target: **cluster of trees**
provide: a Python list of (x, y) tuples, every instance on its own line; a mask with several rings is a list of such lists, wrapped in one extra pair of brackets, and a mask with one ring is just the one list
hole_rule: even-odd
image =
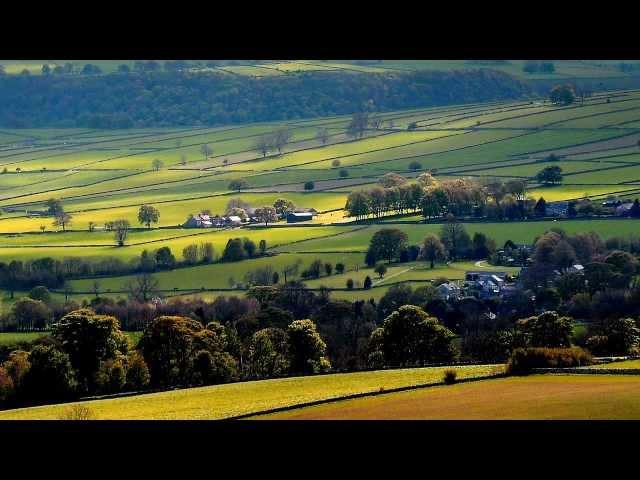
[(569, 83), (564, 85), (558, 85), (553, 88), (550, 93), (549, 96), (550, 101), (554, 104), (571, 105), (576, 99), (576, 94), (575, 87)]
[(489, 257), (496, 249), (495, 241), (482, 233), (477, 232), (471, 237), (466, 231), (465, 227), (450, 215), (441, 227), (439, 236), (431, 234), (426, 236), (420, 245), (409, 245), (408, 240), (408, 235), (401, 230), (393, 228), (384, 228), (377, 231), (371, 238), (369, 247), (365, 256), (365, 263), (370, 266), (375, 266), (380, 260), (389, 263), (394, 261), (405, 262), (415, 261), (421, 259), (430, 262), (430, 267), (434, 268), (434, 263), (447, 260), (470, 259), (483, 259)]
[(266, 254), (267, 245), (266, 240), (261, 240), (258, 245), (252, 240), (246, 237), (238, 238), (229, 239), (221, 256), (220, 260), (224, 262), (233, 262)]
[[(61, 227), (64, 232), (68, 226), (72, 226), (73, 217), (70, 213), (66, 212), (60, 199), (53, 198), (46, 201), (46, 213), (50, 216), (54, 218), (53, 227)], [(114, 232), (114, 240), (118, 246), (124, 246), (132, 225), (125, 219), (118, 219), (106, 222), (104, 226), (105, 230)], [(140, 224), (145, 226), (150, 229), (152, 223), (158, 223), (160, 216), (160, 212), (154, 207), (150, 205), (142, 205), (139, 210), (138, 215), (138, 220)], [(88, 227), (89, 231), (93, 232), (96, 226), (94, 222), (89, 222)], [(46, 228), (44, 225), (39, 228), (44, 232)]]
[(540, 171), (536, 175), (536, 180), (543, 184), (547, 185), (551, 185), (559, 183), (562, 181), (562, 168), (558, 166), (547, 166)]
[[(34, 404), (65, 400), (92, 394), (116, 393), (126, 390), (140, 390), (148, 387), (163, 388), (223, 383), (243, 378), (262, 378), (292, 374), (307, 374), (329, 370), (332, 366), (326, 356), (326, 345), (320, 336), (313, 321), (309, 319), (295, 320), (284, 310), (254, 318), (268, 323), (241, 338), (235, 326), (212, 321), (205, 324), (197, 319), (180, 316), (159, 316), (148, 324), (138, 344), (134, 347), (120, 328), (118, 320), (112, 316), (98, 314), (89, 308), (70, 311), (54, 325), (50, 336), (29, 346), (29, 351), (19, 349), (10, 352), (0, 365), (0, 405), (9, 406)], [(271, 320), (277, 318), (284, 319), (286, 324), (272, 324)]]
[[(155, 250), (143, 250), (139, 258), (128, 262), (116, 257), (102, 257), (97, 260), (87, 260), (81, 257), (67, 257), (60, 260), (49, 257), (23, 261), (15, 260), (8, 263), (0, 262), (0, 288), (9, 291), (12, 297), (16, 290), (28, 290), (36, 286), (44, 286), (51, 289), (64, 287), (66, 280), (81, 278), (132, 274), (145, 272), (150, 273), (158, 271), (176, 268), (182, 266), (213, 263), (216, 259), (215, 252), (213, 246), (209, 241), (198, 244), (190, 244), (183, 248), (182, 253), (183, 261), (178, 261), (170, 248), (165, 246)], [(263, 239), (260, 243), (260, 253), (263, 254), (263, 246), (266, 251), (266, 243)], [(252, 252), (257, 251), (254, 247)]]
[[(526, 287), (534, 289), (543, 289), (554, 286), (561, 298), (568, 298), (578, 293), (588, 292), (592, 294), (608, 288), (629, 288), (633, 278), (638, 272), (638, 238), (625, 239), (613, 237), (604, 242), (596, 233), (582, 233), (570, 236), (560, 229), (552, 229), (535, 241), (531, 264), (521, 275), (523, 283)], [(575, 272), (572, 266), (580, 263), (584, 268), (584, 272)]]
[(293, 134), (290, 128), (285, 127), (278, 129), (272, 133), (259, 136), (254, 143), (254, 150), (264, 157), (270, 152), (277, 150), (278, 154), (282, 154), (282, 149), (286, 144), (290, 142)]
[(87, 308), (68, 313), (54, 325), (50, 336), (35, 342), (28, 351), (18, 349), (11, 352), (0, 367), (0, 403), (6, 405), (24, 405), (66, 400), (93, 393), (113, 393), (124, 390), (140, 390), (149, 384), (149, 371), (145, 361), (139, 353), (133, 349), (128, 339), (120, 330), (118, 320), (114, 317), (98, 315)]
[[(48, 320), (31, 328), (53, 327), (52, 336), (18, 349), (0, 349), (0, 400), (10, 405), (54, 401), (95, 393), (113, 393), (126, 390), (209, 384), (288, 375), (389, 366), (411, 366), (432, 363), (448, 363), (460, 359), (491, 362), (504, 361), (520, 349), (567, 348), (578, 343), (597, 355), (637, 353), (640, 340), (638, 322), (632, 318), (640, 308), (640, 289), (634, 286), (613, 290), (609, 278), (597, 277), (611, 285), (593, 293), (588, 289), (571, 295), (572, 281), (553, 279), (549, 286), (525, 287), (508, 296), (482, 300), (470, 297), (446, 301), (438, 296), (436, 285), (445, 279), (414, 289), (406, 285), (393, 285), (378, 302), (333, 300), (328, 289), (314, 294), (298, 281), (251, 287), (245, 297), (221, 297), (210, 303), (199, 299), (179, 299), (168, 302), (130, 301), (99, 297), (82, 306), (72, 301), (50, 307)], [(640, 240), (621, 245), (621, 238), (602, 245), (592, 233), (568, 237), (552, 231), (536, 241), (533, 262), (553, 262), (552, 267), (567, 265), (567, 244), (585, 258), (605, 254), (603, 263), (613, 268), (616, 275), (633, 275), (637, 270), (637, 259), (631, 260), (624, 250), (606, 251), (610, 247), (621, 247), (640, 252)], [(16, 302), (15, 313), (32, 320), (42, 318), (41, 305), (52, 304), (45, 288), (32, 291), (30, 298)], [(587, 318), (578, 311), (586, 305), (585, 301), (598, 306), (586, 335), (579, 339), (574, 335), (575, 318)], [(126, 328), (145, 329), (138, 346), (131, 345), (123, 335), (118, 318)], [(462, 337), (460, 351), (453, 340), (458, 335)], [(560, 301), (555, 301), (551, 289), (558, 290)]]
[(425, 220), (446, 216), (446, 215), (483, 217), (495, 219), (521, 219), (537, 216), (535, 199), (526, 196), (527, 182), (523, 180), (488, 180), (480, 181), (473, 179), (463, 178), (438, 182), (429, 172), (419, 175), (416, 183), (409, 183), (406, 178), (394, 173), (388, 173), (379, 180), (380, 185), (364, 191), (354, 191), (348, 196), (345, 208), (349, 214), (359, 220), (372, 217), (378, 218), (389, 212), (403, 213), (420, 211)]
[(449, 72), (423, 71), (391, 75), (341, 72), (309, 72), (292, 75), (258, 78), (213, 72), (185, 71), (173, 61), (168, 70), (162, 71), (157, 61), (137, 62), (131, 74), (123, 75), (129, 67), (122, 67), (118, 73), (103, 75), (50, 75), (38, 76), (4, 75), (0, 77), (0, 100), (4, 107), (0, 113), (0, 126), (7, 128), (63, 127), (114, 128), (214, 125), (282, 120), (348, 114), (363, 110), (363, 106), (372, 106), (381, 111), (516, 98), (529, 93), (530, 87), (508, 74), (487, 69)]

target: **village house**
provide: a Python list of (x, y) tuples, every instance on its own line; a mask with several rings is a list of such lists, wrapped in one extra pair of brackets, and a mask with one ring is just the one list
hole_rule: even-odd
[[(191, 216), (183, 225), (184, 228), (216, 228), (240, 226), (247, 223), (257, 224), (263, 222), (255, 214), (257, 208), (251, 207), (247, 207), (243, 209), (247, 216), (244, 220), (240, 216), (234, 215), (226, 216), (210, 215), (206, 213), (201, 213)], [(285, 215), (287, 223), (294, 223), (312, 220), (318, 213), (314, 208), (308, 208), (300, 207)]]
[(213, 223), (210, 216), (206, 214), (201, 213), (196, 215), (192, 215), (185, 223), (183, 226), (186, 228), (211, 228), (213, 225)]
[(443, 300), (447, 301), (460, 298), (462, 294), (461, 288), (455, 283), (451, 282), (440, 284), (440, 285), (436, 287), (436, 292), (437, 296)]
[(500, 295), (505, 287), (506, 277), (506, 272), (495, 272), (471, 271), (465, 273), (465, 280), (464, 289), (466, 294), (472, 296), (482, 299), (484, 299)]

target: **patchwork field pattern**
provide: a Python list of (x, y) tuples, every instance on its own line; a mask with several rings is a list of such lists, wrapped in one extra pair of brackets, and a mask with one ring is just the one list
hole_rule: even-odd
[[(247, 272), (270, 264), (276, 271), (298, 260), (303, 268), (317, 258), (346, 264), (347, 273), (308, 281), (311, 287), (330, 286), (335, 296), (378, 298), (396, 281), (416, 285), (440, 275), (459, 279), (467, 265), (438, 266), (434, 271), (417, 266), (392, 267), (384, 279), (376, 279), (371, 291), (342, 291), (349, 277), (358, 285), (372, 272), (364, 267), (364, 254), (372, 234), (382, 226), (327, 226), (351, 221), (343, 211), (348, 192), (373, 185), (382, 174), (392, 171), (412, 177), (427, 169), (440, 178), (471, 177), (527, 178), (531, 195), (551, 201), (590, 197), (603, 199), (612, 194), (632, 197), (640, 192), (640, 126), (640, 91), (597, 93), (574, 106), (562, 107), (540, 100), (442, 106), (376, 114), (382, 121), (381, 128), (367, 130), (361, 139), (347, 136), (348, 116), (238, 126), (117, 130), (68, 129), (26, 130), (2, 130), (0, 141), (0, 260), (31, 259), (47, 256), (60, 259), (76, 255), (95, 260), (108, 256), (130, 261), (146, 250), (169, 246), (180, 261), (182, 249), (191, 243), (211, 242), (219, 256), (230, 237), (247, 237), (257, 242), (264, 239), (274, 257), (231, 264), (215, 264), (156, 274), (163, 290), (219, 290), (241, 281)], [(272, 204), (278, 198), (288, 198), (298, 206), (315, 208), (321, 214), (309, 225), (216, 231), (187, 230), (180, 227), (189, 215), (206, 209), (222, 215), (229, 200), (239, 198), (255, 207)], [(501, 244), (507, 240), (523, 243), (557, 225), (570, 232), (594, 230), (604, 236), (637, 232), (636, 221), (590, 221), (467, 224), (468, 233), (484, 232)], [(353, 63), (296, 61), (221, 67), (230, 74), (281, 75), (294, 71), (348, 69), (366, 71), (418, 68), (410, 62), (357, 65)], [(59, 232), (49, 217), (39, 215), (49, 198), (59, 198), (73, 218), (67, 232)], [(257, 138), (287, 126), (292, 136), (282, 150), (264, 155), (254, 149)], [(534, 178), (552, 152), (557, 155), (564, 175), (563, 183), (552, 187), (539, 185)], [(116, 247), (112, 234), (101, 229), (106, 222), (125, 218), (135, 227), (123, 248)], [(397, 224), (417, 244), (429, 233), (438, 233), (439, 224)], [(154, 205), (160, 212), (160, 221), (146, 232), (138, 222), (137, 213), (142, 204)], [(130, 277), (99, 278), (104, 290), (121, 291)], [(86, 291), (94, 279), (71, 281), (74, 291)], [(248, 185), (239, 192), (230, 190), (230, 181), (243, 178)], [(603, 69), (611, 67), (577, 62), (574, 68)], [(314, 189), (305, 191), (305, 182), (314, 181)], [(209, 155), (202, 154), (203, 144), (211, 148)], [(162, 163), (158, 170), (152, 166), (155, 159)], [(326, 130), (328, 136), (322, 141), (319, 134)], [(89, 233), (89, 224), (98, 228)]]

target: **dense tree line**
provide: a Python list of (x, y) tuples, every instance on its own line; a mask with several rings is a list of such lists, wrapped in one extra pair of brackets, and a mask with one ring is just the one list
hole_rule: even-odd
[(0, 76), (0, 126), (7, 128), (61, 127), (115, 128), (212, 125), (280, 120), (347, 114), (369, 108), (380, 111), (515, 98), (530, 92), (524, 83), (504, 73), (486, 69), (450, 72), (423, 71), (399, 74), (378, 74), (339, 72), (319, 72), (260, 78), (211, 72), (194, 73), (173, 69), (167, 71), (141, 66), (128, 74), (117, 73), (105, 75), (50, 75), (34, 76), (8, 75)]
[(359, 220), (370, 218), (379, 218), (389, 213), (400, 214), (418, 212), (427, 220), (446, 216), (451, 214), (457, 217), (466, 216), (513, 220), (543, 216), (547, 213), (536, 208), (537, 203), (535, 199), (527, 195), (527, 180), (507, 180), (489, 179), (479, 180), (468, 178), (438, 181), (429, 173), (424, 173), (417, 177), (417, 182), (410, 182), (399, 174), (389, 173), (379, 179), (379, 185), (366, 190), (353, 191), (348, 197), (345, 208), (349, 214)]

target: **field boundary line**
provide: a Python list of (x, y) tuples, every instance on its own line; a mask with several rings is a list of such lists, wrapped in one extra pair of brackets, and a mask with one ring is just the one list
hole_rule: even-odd
[[(230, 420), (238, 420), (253, 417), (294, 410), (314, 406), (348, 400), (376, 396), (426, 388), (445, 385), (444, 381), (438, 382), (430, 382), (421, 384), (417, 384), (374, 391), (356, 393), (299, 403), (299, 404), (285, 406), (226, 417), (222, 418), (223, 421)], [(500, 373), (467, 378), (456, 380), (456, 383), (466, 383), (491, 379), (504, 378), (508, 375), (504, 373)]]
[(640, 368), (622, 368), (618, 369), (610, 368), (599, 368), (577, 367), (570, 368), (536, 368), (532, 369), (532, 373), (545, 374), (573, 374), (606, 375), (640, 375)]

